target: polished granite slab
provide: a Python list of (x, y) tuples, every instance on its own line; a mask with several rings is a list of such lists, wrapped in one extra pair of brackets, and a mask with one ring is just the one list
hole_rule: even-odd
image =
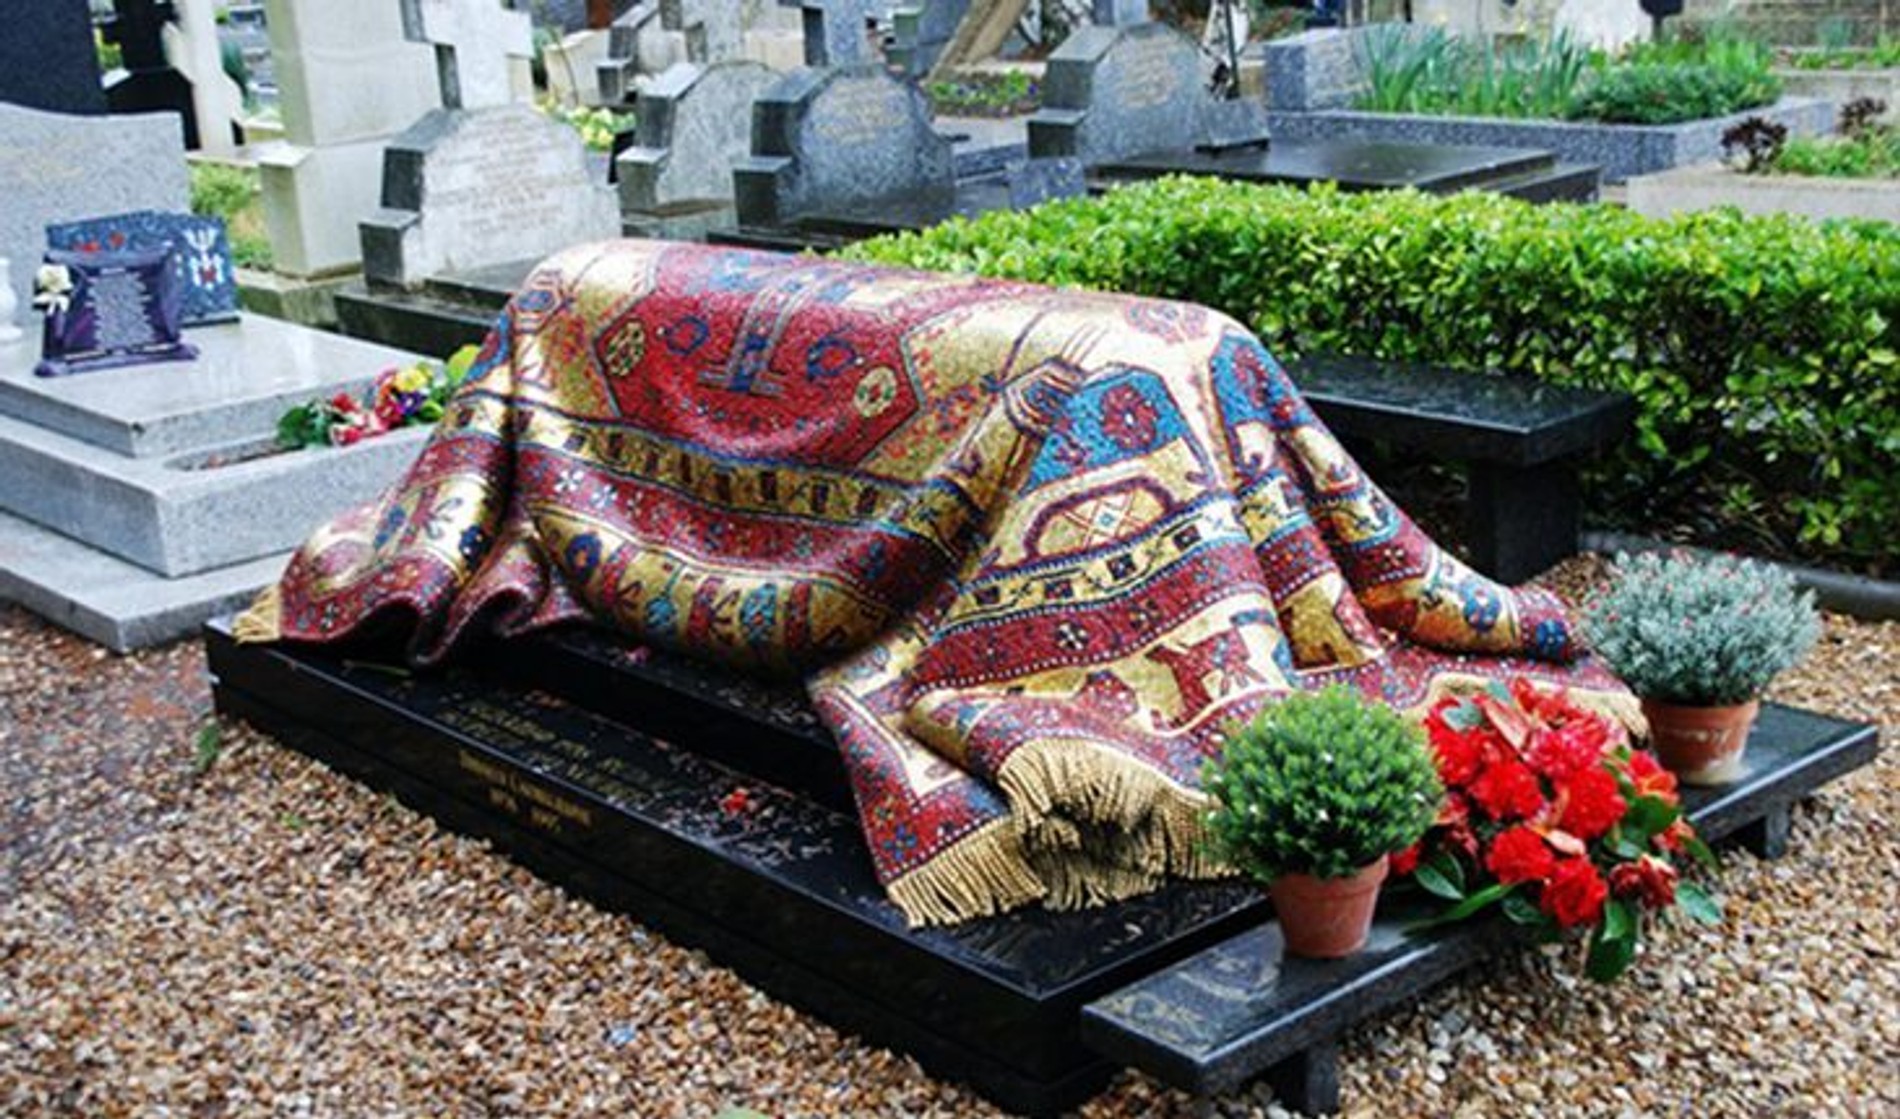
[(1531, 149), (1459, 146), (1339, 139), (1319, 141), (1274, 141), (1266, 147), (1244, 146), (1213, 151), (1197, 150), (1165, 151), (1118, 160), (1093, 169), (1102, 178), (1143, 177), (1166, 174), (1202, 175), (1243, 181), (1285, 183), (1335, 182), (1347, 190), (1385, 190), (1411, 187), (1428, 191), (1455, 190), (1549, 168), (1556, 163), (1551, 153)]
[(1479, 373), (1419, 364), (1327, 355), (1315, 355), (1288, 361), (1284, 367), (1308, 401), (1338, 435), (1393, 439), (1415, 449), (1455, 459), (1527, 467), (1582, 453), (1622, 440), (1632, 430), (1637, 408), (1629, 394), (1552, 385), (1530, 377)]
[[(875, 882), (853, 811), (765, 779), (743, 762), (747, 744), (726, 744), (723, 761), (660, 739), (514, 678), (509, 666), (532, 664), (535, 649), (490, 648), (473, 668), (419, 676), (386, 664), (388, 654), (359, 649), (340, 656), (276, 646), (237, 645), (215, 624), (205, 634), (217, 707), (462, 831), (490, 839), (524, 866), (711, 954), (773, 995), (871, 1040), (915, 1055), (934, 1075), (966, 1081), (1007, 1108), (1044, 1115), (1074, 1105), (1100, 1090), (1114, 1067), (1081, 1044), (1077, 1033), (1081, 1006), (1266, 918), (1261, 892), (1240, 884), (1181, 884), (1114, 907), (1060, 914), (1034, 909), (941, 929), (909, 929)], [(774, 743), (760, 740), (748, 752), (770, 753)]]
[[(1310, 960), (1287, 956), (1276, 923), (1254, 928), (1093, 1003), (1084, 1012), (1083, 1036), (1090, 1045), (1179, 1087), (1202, 1094), (1226, 1092), (1257, 1075), (1276, 1073), (1284, 1104), (1309, 1112), (1336, 1111), (1339, 1101), (1331, 1047), (1336, 1036), (1352, 1024), (1420, 994), (1483, 959), (1522, 943), (1521, 933), (1500, 918), (1418, 932), (1406, 930), (1429, 911), (1390, 890), (1366, 949), (1343, 960)], [(1765, 705), (1746, 749), (1747, 772), (1734, 783), (1717, 789), (1684, 788), (1684, 802), (1691, 820), (1709, 842), (1737, 837), (1765, 856), (1778, 856), (1785, 846), (1790, 805), (1829, 781), (1873, 761), (1879, 748), (1876, 728), (1772, 704)]]

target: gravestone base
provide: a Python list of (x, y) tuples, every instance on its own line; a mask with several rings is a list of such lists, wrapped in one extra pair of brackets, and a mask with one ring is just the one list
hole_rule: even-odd
[[(491, 666), (409, 676), (351, 660), (312, 650), (236, 644), (217, 623), (205, 633), (218, 709), (469, 834), (489, 839), (513, 859), (610, 909), (625, 911), (681, 943), (699, 947), (765, 991), (874, 1042), (908, 1051), (936, 1076), (965, 1081), (1014, 1111), (1052, 1115), (1102, 1090), (1113, 1067), (1078, 1042), (1080, 1006), (1265, 918), (1262, 891), (1239, 884), (1181, 884), (1119, 905), (1064, 915), (1033, 909), (949, 928), (911, 929), (874, 880), (856, 817), (847, 808), (764, 779), (745, 763), (769, 755), (771, 736), (735, 742), (722, 762), (653, 738), (573, 702), (511, 683), (509, 648), (492, 649), (482, 659)], [(721, 803), (736, 789), (746, 789), (746, 809), (735, 812)]]
[(345, 334), (371, 342), (444, 358), (464, 345), (480, 345), (500, 311), (539, 261), (524, 261), (433, 277), (419, 289), (411, 290), (375, 283), (352, 283), (337, 291), (335, 302), (339, 323)]
[(1375, 141), (1349, 138), (1302, 141), (1275, 140), (1266, 145), (1246, 145), (1217, 150), (1172, 151), (1128, 157), (1092, 168), (1092, 177), (1097, 187), (1176, 174), (1201, 175), (1244, 182), (1302, 184), (1331, 181), (1347, 192), (1412, 188), (1439, 194), (1476, 188), (1537, 201), (1593, 201), (1598, 195), (1600, 175), (1595, 166), (1561, 163), (1551, 152), (1529, 149)]
[(335, 295), (355, 280), (353, 272), (330, 278), (307, 279), (251, 269), (239, 269), (235, 275), (241, 308), (258, 315), (324, 331), (334, 331), (337, 326)]
[(13, 602), (66, 629), (121, 654), (195, 634), (208, 619), (242, 608), (281, 576), (290, 554), (281, 552), (180, 578), (165, 577), (24, 519), (0, 511), (0, 601)]
[[(1337, 1110), (1339, 1036), (1518, 942), (1502, 919), (1411, 931), (1416, 902), (1390, 895), (1365, 951), (1339, 962), (1289, 958), (1261, 890), (1239, 883), (1178, 884), (1119, 905), (1062, 914), (1034, 908), (945, 928), (909, 929), (874, 881), (834, 746), (795, 690), (774, 689), (670, 657), (638, 654), (608, 635), (573, 631), (464, 651), (463, 667), (428, 673), (389, 670), (395, 651), (360, 646), (344, 651), (236, 644), (222, 622), (205, 632), (217, 708), (463, 832), (486, 838), (529, 869), (708, 953), (772, 995), (868, 1039), (913, 1054), (932, 1075), (965, 1081), (1006, 1108), (1041, 1115), (1081, 1103), (1125, 1063), (1200, 1095), (1225, 1092), (1264, 1074), (1285, 1106), (1316, 1113)], [(1769, 705), (1748, 744), (1748, 772), (1728, 788), (1685, 790), (1691, 821), (1711, 841), (1731, 837), (1770, 857), (1786, 846), (1789, 806), (1827, 782), (1875, 759), (1875, 728)]]

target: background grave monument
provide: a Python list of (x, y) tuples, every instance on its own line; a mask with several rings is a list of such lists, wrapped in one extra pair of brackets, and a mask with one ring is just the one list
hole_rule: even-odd
[[(420, 431), (371, 440), (346, 451), (269, 454), (278, 417), (290, 405), (364, 387), (384, 369), (412, 363), (417, 356), (261, 317), (185, 329), (182, 339), (198, 351), (196, 360), (92, 371), (51, 379), (32, 375), (41, 354), (38, 315), (22, 297), (23, 336), (0, 344), (0, 594), (113, 648), (124, 649), (182, 635), (214, 613), (231, 609), (274, 578), (311, 523), (371, 496), (408, 464), (419, 443)], [(71, 116), (0, 104), (0, 257), (10, 259), (11, 289), (25, 296), (49, 238), (164, 237), (164, 229), (177, 229), (190, 268), (225, 262), (214, 244), (202, 253), (193, 242), (206, 221), (186, 215), (188, 188), (180, 122), (175, 115)], [(206, 315), (230, 319), (227, 286), (204, 290)]]
[(30, 308), (33, 278), (45, 249), (47, 225), (139, 210), (185, 211), (188, 207), (188, 182), (182, 153), (182, 130), (178, 118), (169, 114), (88, 117), (46, 112), (0, 103), (0, 216), (0, 257), (10, 261), (7, 279), (17, 298), (16, 322), (34, 328), (27, 332), (37, 346), (38, 317)]
[(748, 155), (753, 103), (779, 80), (769, 68), (752, 61), (726, 61), (707, 65), (680, 62), (653, 81), (638, 100), (635, 144), (615, 157), (622, 217), (631, 231), (644, 235), (677, 238), (694, 237), (713, 225), (732, 221), (733, 165)]
[(286, 140), (259, 152), (263, 207), (277, 271), (298, 278), (320, 277), (353, 270), (361, 261), (358, 222), (379, 208), (382, 151), (389, 138), (441, 104), (431, 48), (403, 38), (400, 11), (390, 0), (266, 0), (271, 48), (279, 84)]
[(224, 70), (221, 48), (212, 0), (173, 0), (178, 19), (161, 29), (167, 57), (189, 85), (194, 120), (198, 123), (198, 150), (211, 154), (232, 155), (238, 146), (238, 123), (244, 112), (244, 92)]
[(197, 149), (200, 142), (190, 82), (168, 61), (163, 38), (166, 27), (177, 15), (172, 0), (114, 0), (114, 14), (99, 24), (102, 37), (121, 48), (122, 67), (105, 76), (105, 93), (111, 112), (123, 114), (164, 111), (175, 112), (182, 118), (186, 148)]
[(495, 311), (539, 259), (575, 244), (617, 237), (621, 229), (617, 200), (574, 130), (513, 99), (509, 57), (525, 57), (532, 47), (525, 15), (501, 10), (496, 0), (405, 0), (405, 30), (434, 43), (445, 107), (432, 110), (390, 142), (383, 155), (381, 207), (359, 223), (366, 286), (346, 288), (335, 296), (339, 323), (350, 334), (424, 352), (445, 352), (481, 338)]
[(782, 4), (799, 7), (802, 16), (806, 66), (815, 67), (846, 65), (871, 61), (878, 56), (870, 37), (870, 23), (892, 6), (889, 0), (780, 0)]
[(618, 208), (606, 184), (594, 182), (582, 143), (574, 131), (513, 100), (507, 58), (526, 56), (532, 49), (526, 16), (501, 10), (493, 0), (405, 0), (405, 31), (434, 43), (444, 103), (392, 141), (384, 154), (381, 210), (362, 222), (365, 274), (371, 282), (413, 289), (429, 277), (515, 263), (528, 264), (571, 244), (618, 234)]
[(48, 3), (44, 0), (0, 0), (0, 67), (0, 101), (53, 112), (102, 115), (107, 109), (87, 6), (80, 3)]
[(1219, 138), (1224, 144), (1265, 140), (1265, 107), (1251, 102), (1217, 100), (1206, 93), (1207, 65), (1194, 41), (1163, 23), (1145, 21), (1117, 26), (1089, 26), (1076, 30), (1050, 57), (1042, 86), (1043, 106), (1029, 121), (1029, 152), (1035, 156), (1073, 156), (1090, 166), (1163, 149), (1191, 149)]
[(800, 217), (833, 215), (866, 208), (904, 208), (949, 215), (955, 192), (951, 145), (932, 128), (928, 105), (915, 85), (896, 78), (875, 63), (860, 63), (848, 66), (799, 71), (787, 76), (753, 104), (751, 153), (733, 169), (735, 199), (740, 226), (763, 228), (784, 225)]

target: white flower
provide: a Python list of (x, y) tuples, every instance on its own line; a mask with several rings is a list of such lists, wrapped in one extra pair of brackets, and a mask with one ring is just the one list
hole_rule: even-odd
[(41, 265), (36, 274), (33, 305), (47, 313), (66, 311), (70, 303), (70, 294), (73, 289), (72, 277), (67, 266), (56, 264)]

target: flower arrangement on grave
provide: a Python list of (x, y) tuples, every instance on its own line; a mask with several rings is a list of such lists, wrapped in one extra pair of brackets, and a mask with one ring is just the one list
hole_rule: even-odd
[(1395, 873), (1408, 874), (1426, 891), (1451, 904), (1433, 923), (1463, 919), (1497, 904), (1507, 919), (1550, 938), (1582, 932), (1587, 943), (1586, 974), (1600, 981), (1612, 980), (1630, 966), (1650, 917), (1675, 911), (1698, 921), (1719, 921), (1721, 911), (1705, 891), (1681, 878), (1677, 861), (1686, 855), (1712, 867), (1714, 857), (1685, 818), (1674, 776), (1650, 753), (1634, 748), (1619, 723), (1519, 678), (1466, 697), (1442, 699), (1423, 722), (1447, 794), (1437, 819), (1422, 842), (1392, 857)]
[(1617, 556), (1612, 581), (1586, 604), (1581, 619), (1583, 630), (1599, 658), (1641, 698), (1653, 748), (1672, 771), (1688, 784), (1720, 784), (1734, 779), (1740, 769), (1743, 749), (1767, 683), (1802, 658), (1818, 638), (1821, 626), (1811, 593), (1798, 590), (1792, 576), (1776, 567), (1731, 556), (1701, 558), (1679, 552)]
[(1332, 957), (1348, 955), (1364, 944), (1390, 854), (1414, 844), (1438, 815), (1443, 790), (1419, 727), (1385, 706), (1368, 702), (1348, 688), (1336, 686), (1314, 693), (1296, 694), (1264, 709), (1255, 720), (1232, 735), (1205, 773), (1204, 788), (1217, 804), (1207, 819), (1211, 845), (1220, 858), (1268, 884), (1288, 950), (1298, 955)]
[(314, 400), (292, 407), (278, 420), (278, 443), (291, 450), (314, 446), (351, 446), (367, 438), (400, 428), (433, 424), (443, 416), (449, 398), (465, 379), (478, 351), (475, 346), (465, 346), (441, 364), (421, 360), (409, 366), (387, 369), (379, 375), (365, 400), (343, 391), (326, 400)]

